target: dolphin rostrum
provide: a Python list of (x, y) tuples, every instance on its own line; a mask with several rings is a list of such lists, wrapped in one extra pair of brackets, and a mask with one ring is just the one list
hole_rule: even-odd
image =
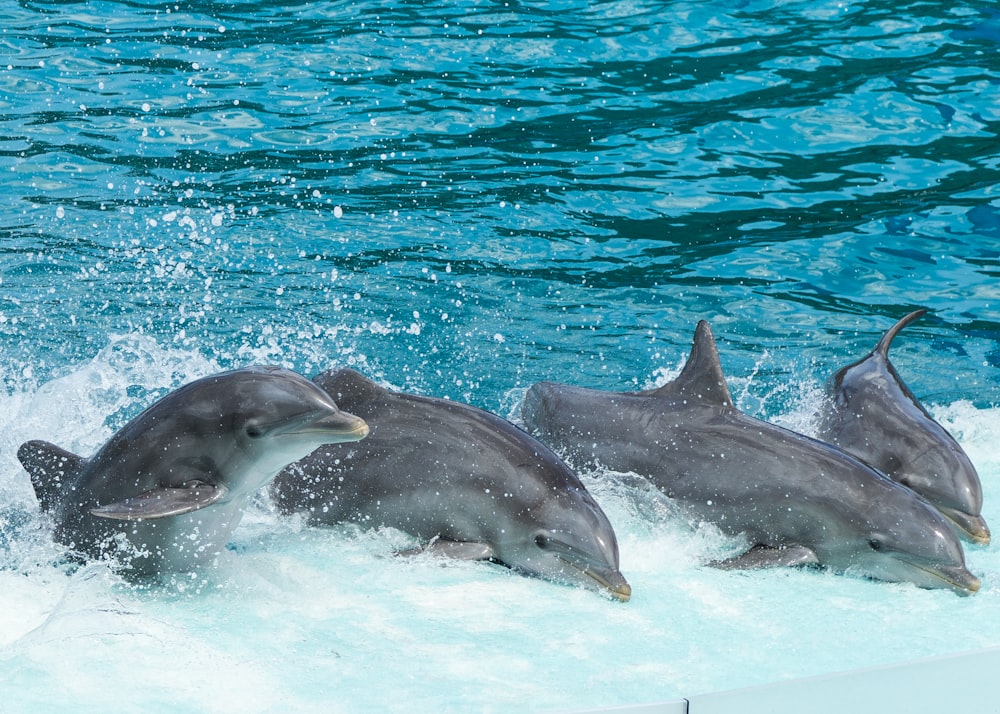
[(821, 415), (817, 437), (854, 455), (922, 495), (954, 523), (962, 535), (977, 543), (989, 543), (991, 533), (981, 514), (983, 501), (982, 486), (977, 472), (966, 453), (948, 431), (932, 418), (899, 376), (888, 357), (890, 344), (899, 331), (924, 314), (926, 310), (917, 310), (903, 317), (885, 333), (872, 352), (862, 359), (838, 371), (827, 385), (832, 404)]
[(543, 444), (501, 417), (459, 402), (389, 391), (355, 371), (341, 368), (318, 375), (314, 381), (342, 406), (365, 419), (372, 429), (369, 437), (360, 443), (326, 446), (280, 472), (269, 489), (276, 506), (284, 512), (304, 511), (311, 523), (332, 524), (351, 522), (366, 526), (396, 528), (430, 544), (430, 550), (462, 559), (495, 560), (523, 573), (597, 589), (623, 601), (630, 597), (630, 587), (620, 572), (617, 539), (607, 517), (573, 472)]
[(326, 443), (359, 440), (368, 434), (368, 427), (361, 418), (340, 410), (330, 396), (299, 374), (275, 367), (254, 367), (222, 373), (196, 380), (164, 396), (120, 429), (88, 460), (45, 441), (27, 441), (18, 449), (18, 458), (29, 474), (41, 507), (54, 518), (56, 540), (83, 556), (113, 559), (126, 577), (142, 578), (169, 572), (186, 572), (212, 560), (223, 550), (249, 496), (269, 482), (280, 469)]
[(646, 477), (694, 518), (714, 524), (726, 534), (745, 537), (752, 549), (722, 564), (733, 568), (783, 564), (817, 563), (838, 571), (857, 573), (888, 581), (909, 581), (926, 588), (948, 588), (963, 594), (977, 591), (980, 581), (966, 569), (961, 543), (942, 515), (918, 495), (837, 448), (746, 415), (735, 407), (725, 382), (714, 338), (706, 321), (698, 324), (690, 357), (678, 378), (657, 389), (634, 393), (607, 392), (547, 382), (537, 383), (528, 390), (522, 408), (524, 421), (541, 439), (572, 459)]

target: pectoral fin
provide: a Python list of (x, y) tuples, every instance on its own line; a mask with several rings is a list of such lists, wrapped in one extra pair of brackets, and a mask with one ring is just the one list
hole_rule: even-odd
[(118, 502), (104, 505), (90, 510), (91, 514), (100, 517), (121, 520), (136, 520), (162, 518), (186, 513), (209, 506), (223, 498), (227, 492), (226, 488), (202, 484), (195, 487), (183, 488), (156, 488)]
[(489, 560), (494, 558), (494, 550), (488, 543), (457, 541), (436, 538), (424, 546), (401, 551), (399, 555), (413, 555), (426, 552), (458, 560)]
[(709, 563), (714, 567), (725, 570), (748, 569), (758, 569), (776, 567), (801, 566), (819, 563), (818, 556), (810, 549), (801, 545), (793, 545), (782, 547), (776, 547), (757, 545), (744, 553), (724, 560)]

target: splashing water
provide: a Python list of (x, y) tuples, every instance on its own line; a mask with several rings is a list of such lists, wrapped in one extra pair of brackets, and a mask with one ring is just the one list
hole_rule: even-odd
[[(24, 473), (7, 492), (3, 522), (7, 548), (2, 552), (0, 644), (10, 708), (77, 706), (92, 712), (124, 701), (150, 710), (260, 711), (289, 706), (301, 711), (414, 710), (563, 710), (654, 700), (1000, 643), (1000, 627), (988, 616), (1000, 595), (1000, 558), (988, 548), (968, 548), (970, 567), (985, 580), (982, 592), (971, 598), (813, 571), (721, 572), (702, 565), (742, 547), (709, 525), (689, 524), (666, 499), (641, 478), (597, 472), (583, 475), (619, 533), (623, 570), (635, 589), (632, 601), (621, 605), (587, 591), (514, 575), (500, 566), (393, 555), (415, 543), (397, 531), (306, 527), (298, 517), (279, 517), (262, 494), (254, 503), (215, 569), (194, 577), (180, 576), (156, 588), (129, 586), (104, 565), (70, 566), (64, 562), (26, 490)], [(129, 415), (127, 407), (215, 365), (143, 339), (113, 342), (89, 363), (31, 391), (3, 398), (20, 412), (5, 431), (3, 454), (25, 437), (58, 434), (88, 454)], [(934, 410), (979, 462), (988, 489), (1000, 478), (1000, 463), (990, 451), (991, 430), (998, 412), (961, 402)], [(88, 395), (82, 411), (92, 418), (67, 421), (46, 394)], [(91, 426), (107, 413), (118, 414), (98, 432)], [(986, 518), (1000, 516), (988, 490)], [(874, 628), (884, 635), (876, 649), (870, 645)], [(142, 398), (127, 397), (137, 384), (146, 392)]]
[(930, 311), (893, 345), (893, 361), (912, 390), (958, 438), (983, 476), (986, 520), (998, 521), (1000, 365), (1000, 169), (996, 14), (978, 5), (864, 0), (637, 1), (521, 3), (262, 3), (167, 5), (105, 0), (88, 4), (0, 1), (5, 59), (0, 64), (0, 185), (8, 201), (0, 216), (0, 673), (6, 710), (193, 711), (551, 711), (640, 702), (1000, 644), (996, 614), (1000, 571), (996, 547), (968, 546), (968, 561), (984, 588), (969, 598), (811, 571), (721, 572), (700, 565), (741, 546), (685, 519), (642, 479), (607, 473), (582, 474), (618, 531), (630, 603), (518, 576), (496, 566), (393, 556), (414, 543), (401, 534), (348, 527), (320, 530), (275, 514), (264, 496), (255, 500), (215, 570), (154, 588), (129, 587), (104, 565), (72, 566), (52, 539), (14, 452), (24, 439), (45, 438), (85, 455), (166, 390), (214, 371), (269, 361), (310, 375), (339, 364), (404, 390), (458, 399), (511, 416), (531, 383), (547, 379), (625, 391), (662, 382), (683, 363), (697, 319), (711, 321), (736, 403), (749, 413), (810, 433), (826, 377), (871, 349), (883, 330), (916, 306)]

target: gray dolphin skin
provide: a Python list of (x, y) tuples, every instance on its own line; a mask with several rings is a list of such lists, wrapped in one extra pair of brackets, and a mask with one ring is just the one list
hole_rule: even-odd
[(248, 497), (271, 480), (280, 469), (326, 443), (359, 440), (368, 434), (364, 420), (341, 410), (328, 395), (303, 376), (277, 367), (250, 367), (199, 379), (165, 395), (115, 433), (89, 460), (44, 441), (28, 441), (19, 448), (18, 457), (30, 476), (41, 508), (54, 518), (56, 540), (83, 556), (113, 559), (127, 578), (145, 578), (171, 572), (187, 572), (211, 562), (225, 546), (230, 533), (238, 523)]
[(723, 375), (715, 341), (707, 322), (698, 323), (691, 355), (678, 378), (657, 389), (634, 393), (607, 392), (547, 382), (537, 383), (528, 390), (522, 408), (524, 422), (537, 436), (580, 465), (587, 463), (644, 476), (695, 519), (715, 524), (723, 533), (747, 537), (751, 550), (721, 565), (737, 567), (817, 563), (837, 571), (864, 575), (881, 580), (911, 582), (926, 588), (948, 588), (963, 595), (979, 590), (979, 580), (967, 570), (960, 541), (944, 517), (920, 496), (835, 447), (749, 416), (735, 408)]
[(355, 371), (341, 368), (320, 374), (313, 380), (343, 407), (366, 419), (372, 434), (360, 443), (326, 446), (280, 472), (269, 488), (274, 502), (283, 512), (305, 512), (311, 524), (357, 523), (369, 527), (392, 527), (417, 537), (434, 552), (463, 559), (498, 561), (521, 573), (598, 590), (624, 602), (632, 592), (620, 571), (617, 539), (607, 517), (574, 473), (549, 449), (515, 425), (489, 412), (448, 400), (389, 391)]
[(828, 383), (828, 392), (832, 403), (821, 415), (817, 437), (838, 446), (924, 496), (955, 524), (961, 535), (974, 542), (984, 544), (990, 542), (990, 531), (981, 514), (983, 500), (982, 487), (978, 473), (965, 452), (949, 432), (931, 417), (899, 376), (888, 357), (888, 351), (894, 337), (906, 326), (923, 315), (926, 310), (917, 310), (905, 316), (886, 332), (872, 352), (862, 359), (838, 371)]

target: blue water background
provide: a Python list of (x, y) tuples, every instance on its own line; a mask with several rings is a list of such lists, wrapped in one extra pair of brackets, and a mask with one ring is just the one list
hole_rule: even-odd
[(543, 378), (613, 389), (647, 386), (682, 362), (698, 318), (711, 320), (735, 396), (746, 411), (809, 431), (820, 385), (836, 368), (863, 355), (894, 320), (918, 306), (930, 309), (892, 348), (906, 383), (959, 435), (984, 475), (988, 510), (1000, 494), (1000, 140), (1000, 14), (988, 4), (860, 1), (332, 3), (0, 2), (0, 318), (2, 555), (0, 689), (14, 704), (106, 707), (123, 693), (151, 711), (270, 711), (290, 702), (301, 710), (549, 710), (646, 701), (1000, 642), (1000, 559), (992, 547), (967, 550), (985, 589), (972, 599), (813, 573), (730, 574), (698, 566), (729, 546), (709, 529), (680, 525), (668, 505), (640, 486), (588, 474), (622, 539), (622, 565), (637, 594), (629, 605), (507, 574), (494, 567), (384, 557), (408, 542), (398, 534), (313, 530), (273, 514), (263, 498), (234, 537), (233, 553), (210, 583), (163, 593), (134, 592), (99, 566), (70, 574), (52, 564), (55, 554), (14, 451), (22, 440), (42, 437), (88, 454), (124, 421), (174, 386), (215, 370), (265, 361), (309, 373), (346, 363), (401, 389), (459, 399), (514, 417), (522, 389)]

